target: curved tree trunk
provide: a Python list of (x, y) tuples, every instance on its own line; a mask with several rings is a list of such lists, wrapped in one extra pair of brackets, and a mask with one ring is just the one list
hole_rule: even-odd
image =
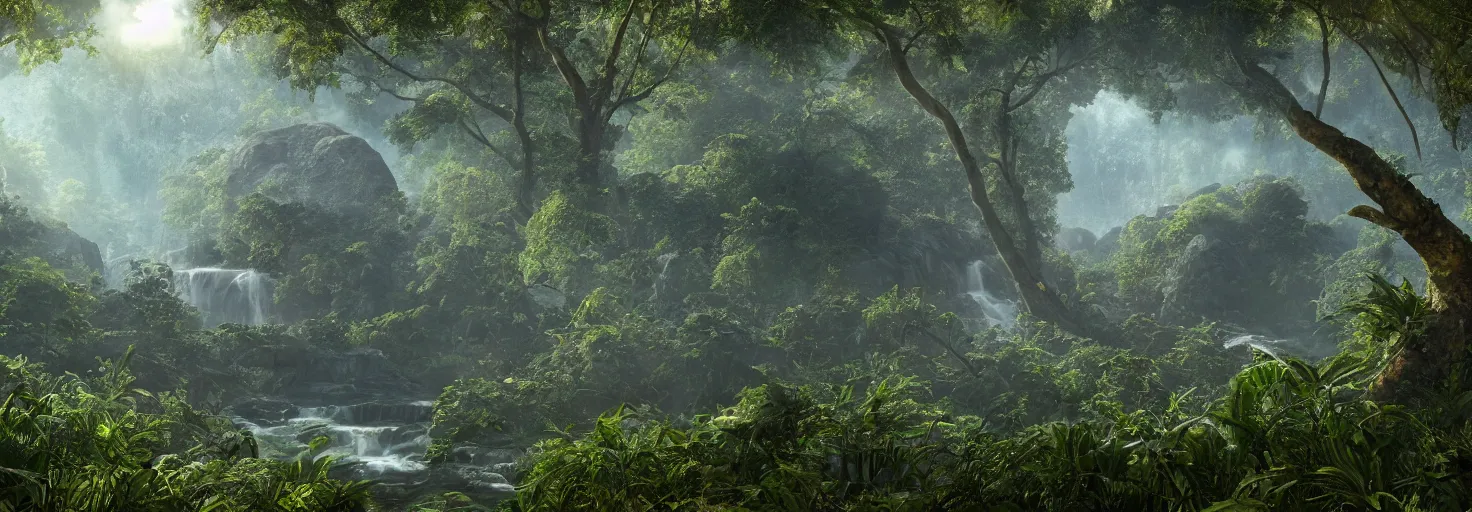
[(905, 51), (893, 28), (876, 19), (865, 20), (875, 26), (887, 48), (895, 72), (906, 91), (915, 99), (926, 112), (941, 121), (952, 146), (963, 167), (967, 180), (971, 199), (981, 213), (984, 224), (1001, 258), (1017, 286), (1023, 302), (1029, 313), (1074, 334), (1085, 335), (1090, 334), (1066, 306), (1054, 288), (1048, 285), (1041, 271), (1040, 262), (1030, 261), (1029, 254), (1007, 230), (987, 192), (987, 183), (975, 156), (971, 152), (963, 132), (952, 114), (918, 82), (908, 64)]
[(1015, 109), (1011, 97), (1011, 91), (1005, 91), (1000, 98), (995, 128), (999, 149), (999, 158), (992, 161), (997, 167), (1001, 181), (999, 189), (1003, 192), (1017, 220), (1018, 236), (1023, 253), (1035, 272), (1043, 276), (1047, 275), (1043, 253), (1044, 238), (1033, 219), (1026, 197), (1026, 192), (1023, 184), (1017, 175), (1019, 140), (1013, 132), (1011, 112)]
[(1281, 81), (1257, 64), (1244, 62), (1239, 58), (1238, 65), (1256, 87), (1243, 91), (1276, 109), (1301, 138), (1343, 165), (1359, 189), (1380, 207), (1356, 206), (1347, 213), (1398, 233), (1420, 256), (1428, 272), (1427, 297), (1434, 315), (1426, 335), (1410, 340), (1383, 372), (1377, 384), (1377, 394), (1384, 398), (1403, 399), (1419, 392), (1437, 390), (1459, 378), (1466, 358), (1469, 329), (1466, 319), (1472, 311), (1472, 239), (1448, 218), (1437, 203), (1425, 196), (1407, 177), (1367, 145), (1347, 135), (1303, 108)]

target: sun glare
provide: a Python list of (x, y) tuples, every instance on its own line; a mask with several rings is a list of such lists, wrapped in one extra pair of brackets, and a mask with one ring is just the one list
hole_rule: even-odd
[(156, 47), (176, 42), (179, 38), (183, 22), (174, 6), (176, 2), (169, 0), (146, 0), (133, 9), (131, 22), (124, 26), (121, 35), (123, 42), (133, 47)]

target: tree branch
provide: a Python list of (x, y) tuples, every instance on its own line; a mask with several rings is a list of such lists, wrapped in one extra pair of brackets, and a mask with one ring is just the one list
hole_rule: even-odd
[(620, 100), (628, 95), (628, 91), (636, 77), (640, 68), (644, 62), (644, 56), (647, 55), (647, 47), (652, 37), (651, 35), (654, 29), (657, 14), (651, 13), (649, 21), (641, 35), (641, 40), (638, 46), (637, 57), (625, 80), (622, 85), (618, 88), (617, 99), (615, 99), (615, 107), (610, 109), (605, 115), (605, 122), (610, 119), (616, 110)]
[(1368, 205), (1358, 205), (1348, 210), (1347, 215), (1365, 220), (1377, 225), (1399, 233), (1404, 226), (1399, 222), (1382, 212)]
[(1323, 75), (1316, 108), (1314, 112), (1315, 117), (1321, 117), (1322, 112), (1326, 97), (1328, 87), (1330, 82), (1331, 70), (1330, 45), (1329, 41), (1330, 31), (1322, 11), (1315, 9), (1321, 31), (1323, 71)]
[(538, 19), (536, 30), (539, 40), (544, 48), (552, 58), (556, 68), (573, 93), (575, 103), (579, 105), (580, 110), (587, 102), (589, 97), (586, 83), (563, 49), (552, 42), (550, 37), (548, 25), (551, 9), (549, 0), (540, 0), (542, 17)]
[(621, 19), (612, 44), (604, 62), (598, 83), (595, 87), (595, 93), (598, 97), (597, 101), (601, 102), (612, 93), (613, 84), (616, 79), (618, 59), (621, 55), (624, 40), (637, 4), (639, 0), (630, 0)]
[(613, 104), (605, 115), (605, 119), (611, 119), (612, 115), (624, 106), (641, 101), (647, 98), (660, 86), (671, 78), (674, 71), (678, 68), (684, 57), (694, 35), (683, 42), (679, 51), (673, 61), (662, 76), (643, 90), (633, 95), (620, 97)]
[(414, 81), (427, 82), (438, 82), (450, 85), (466, 96), (476, 105), (486, 109), (507, 122), (511, 122), (514, 115), (511, 111), (503, 106), (496, 104), (476, 94), (467, 86), (457, 80), (444, 77), (423, 76), (410, 71), (394, 62), (390, 58), (369, 45), (356, 30), (344, 21), (338, 20), (337, 23), (344, 31), (359, 47), (389, 68)]
[(958, 352), (948, 343), (928, 330), (918, 325), (911, 323), (906, 325), (902, 330), (901, 343), (903, 343), (904, 334), (912, 329), (925, 335), (942, 347), (949, 353), (964, 365), (967, 370), (974, 376), (980, 376), (981, 374), (968, 359)]
[(1358, 46), (1359, 46), (1372, 63), (1383, 85), (1388, 92), (1410, 130), (1417, 153), (1418, 159), (1422, 157), (1422, 153), (1416, 128), (1412, 120), (1403, 106), (1397, 95), (1377, 61), (1367, 47), (1355, 38), (1349, 37)]
[(518, 137), (522, 152), (521, 177), (518, 195), (518, 206), (524, 217), (529, 219), (534, 213), (532, 205), (535, 188), (535, 146), (525, 122), (526, 112), (523, 86), (522, 82), (525, 38), (526, 34), (524, 27), (518, 23), (514, 30), (512, 44), (512, 76), (514, 100), (512, 125)]
[[(1038, 77), (1032, 85), (1017, 102), (1006, 107), (1008, 112), (1012, 112), (1025, 105), (1033, 99), (1050, 80), (1070, 71), (1093, 59), (1098, 53), (1097, 49), (1088, 54), (1072, 62), (1065, 66), (1057, 66), (1052, 70)], [(1061, 60), (1062, 49), (1058, 52)]]
[(480, 130), (478, 126), (474, 127), (464, 119), (459, 119), (458, 123), (464, 131), (468, 134), (475, 140), (488, 148), (496, 155), (512, 165), (516, 165), (516, 160), (493, 143), (489, 141), (488, 137)]

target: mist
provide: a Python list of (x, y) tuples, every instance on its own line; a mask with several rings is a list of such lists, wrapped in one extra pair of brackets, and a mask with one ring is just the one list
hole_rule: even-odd
[(1472, 330), (1472, 163), (1466, 54), (1472, 14), (1451, 6), (1376, 0), (1372, 9), (1286, 3), (1264, 12), (1241, 2), (842, 2), (621, 2), (609, 9), (578, 1), (459, 3), (238, 0), (64, 0), (0, 11), (0, 344), (0, 509), (71, 510), (680, 510), (1249, 509), (1326, 510), (1340, 505), (1464, 510), (1471, 506), (1472, 456), (1465, 450)]
[(405, 107), (391, 97), (373, 106), (354, 101), (342, 90), (325, 88), (305, 93), (268, 77), (243, 51), (228, 45), (206, 55), (184, 0), (104, 1), (94, 19), (99, 35), (93, 42), (98, 54), (89, 57), (84, 49), (68, 49), (60, 62), (22, 74), (12, 60), (0, 62), (0, 86), (8, 92), (8, 101), (0, 102), (0, 113), (5, 135), (32, 147), (38, 164), (26, 172), (37, 173), (35, 188), (7, 190), (32, 207), (55, 214), (83, 236), (99, 244), (108, 262), (132, 258), (160, 258), (186, 242), (162, 224), (159, 192), (168, 174), (182, 172), (189, 159), (209, 148), (228, 147), (252, 132), (312, 121), (331, 122), (364, 136), (397, 173), (399, 152), (382, 134), (382, 120)]

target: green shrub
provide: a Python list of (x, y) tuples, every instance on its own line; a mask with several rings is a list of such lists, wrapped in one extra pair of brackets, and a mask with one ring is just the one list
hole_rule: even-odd
[(131, 351), (119, 362), (102, 361), (97, 377), (85, 379), (71, 375), (53, 378), (28, 361), (0, 356), (0, 382), (7, 394), (0, 411), (0, 509), (100, 511), (125, 510), (172, 511), (197, 510), (362, 511), (370, 500), (368, 482), (344, 482), (327, 477), (335, 459), (320, 454), (328, 439), (319, 437), (306, 452), (288, 462), (255, 459), (255, 442), (248, 432), (234, 430), (224, 418), (202, 414), (187, 405), (182, 396), (172, 393), (154, 394), (132, 388), (134, 378), (127, 369)]

